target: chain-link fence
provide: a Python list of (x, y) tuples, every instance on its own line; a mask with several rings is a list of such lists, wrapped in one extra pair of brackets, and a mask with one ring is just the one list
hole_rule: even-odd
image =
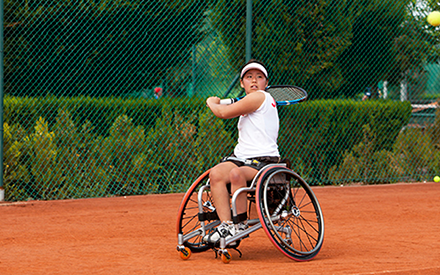
[(207, 96), (231, 97), (242, 93), (237, 75), (241, 65), (251, 57), (263, 61), (269, 69), (270, 84), (289, 84), (303, 87), (309, 94), (309, 101), (297, 105), (279, 108), (281, 122), (279, 141), (282, 156), (291, 159), (293, 168), (311, 184), (335, 184), (351, 182), (376, 183), (429, 180), (440, 171), (440, 125), (437, 101), (440, 95), (440, 27), (431, 26), (425, 21), (429, 11), (440, 10), (438, 1), (344, 0), (285, 1), (279, 0), (209, 0), (144, 1), (130, 0), (4, 0), (4, 4), (3, 179), (6, 200), (55, 199), (175, 192), (184, 192), (198, 175), (232, 152), (237, 138), (236, 119), (220, 120), (210, 113), (204, 102)]

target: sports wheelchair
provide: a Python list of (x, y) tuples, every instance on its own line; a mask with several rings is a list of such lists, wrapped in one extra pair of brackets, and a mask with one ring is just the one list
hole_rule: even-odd
[[(241, 221), (235, 206), (236, 199), (239, 194), (246, 191), (249, 204), (246, 217), (248, 228), (228, 239), (221, 237), (218, 243), (214, 244), (206, 242), (202, 238), (207, 234), (211, 234), (220, 223), (210, 191), (209, 174), (210, 170), (203, 173), (190, 187), (183, 197), (178, 213), (177, 222), (177, 232), (178, 242), (177, 249), (182, 259), (187, 260), (193, 253), (202, 252), (213, 248), (217, 258), (219, 254), (223, 263), (229, 263), (232, 258), (228, 249), (234, 249), (242, 255), (238, 248), (241, 240), (257, 230), (262, 228), (276, 248), (289, 258), (298, 261), (307, 261), (313, 259), (319, 252), (323, 244), (324, 232), (324, 223), (322, 211), (317, 199), (308, 184), (296, 173), (287, 167), (286, 163), (264, 165), (247, 187), (239, 188), (231, 197), (231, 208), (234, 225)], [(258, 217), (252, 218), (250, 211), (256, 208)]]

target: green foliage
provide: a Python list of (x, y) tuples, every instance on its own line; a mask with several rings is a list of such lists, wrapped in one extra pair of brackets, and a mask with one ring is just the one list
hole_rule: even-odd
[(57, 147), (57, 164), (63, 171), (63, 184), (58, 188), (56, 196), (61, 199), (66, 198), (100, 197), (105, 195), (110, 181), (110, 177), (106, 169), (98, 166), (93, 152), (96, 148), (95, 140), (95, 136), (92, 132), (93, 128), (88, 120), (78, 129), (75, 125), (68, 111), (60, 109), (57, 117), (57, 121), (54, 127), (55, 140)]
[[(97, 125), (91, 131), (98, 136), (108, 136), (110, 127), (119, 115), (125, 113), (131, 118), (135, 124), (141, 125), (147, 130), (155, 126), (156, 117), (160, 115), (162, 105), (168, 102), (148, 99), (120, 99), (112, 97), (108, 98), (74, 97), (70, 98), (66, 97), (38, 97), (40, 98), (6, 96), (4, 99), (4, 121), (10, 124), (19, 124), (28, 132), (33, 131), (33, 125), (40, 117), (44, 117), (50, 128), (56, 124), (57, 120), (58, 109), (69, 110), (71, 118), (77, 126), (89, 121), (91, 125)], [(192, 107), (187, 104), (188, 108)]]
[[(336, 62), (339, 55), (350, 46), (352, 23), (355, 14), (354, 5), (349, 1), (340, 1), (336, 4), (331, 1), (314, 0), (316, 1), (257, 1), (253, 3), (254, 33), (252, 37), (253, 57), (266, 61), (272, 70), (271, 83), (293, 84), (303, 87), (310, 91), (321, 91), (309, 93), (311, 98), (322, 98), (329, 95), (328, 93), (337, 89), (342, 85), (343, 81), (340, 67)], [(213, 9), (212, 18), (213, 23), (227, 47), (228, 56), (232, 63), (234, 69), (238, 70), (244, 62), (246, 29), (244, 24), (246, 16), (246, 1), (230, 1), (222, 0), (217, 2)]]
[(398, 165), (402, 168), (405, 175), (410, 175), (413, 180), (426, 180), (428, 175), (429, 175), (432, 158), (434, 152), (430, 136), (422, 131), (421, 129), (414, 129), (408, 128), (400, 133), (396, 141), (393, 151), (398, 158)]
[(125, 115), (117, 117), (110, 129), (110, 136), (105, 138), (99, 142), (99, 147), (95, 147), (93, 154), (102, 168), (105, 169), (111, 178), (111, 183), (110, 190), (117, 194), (140, 194), (144, 187), (149, 176), (149, 169), (155, 164), (148, 161), (148, 149), (145, 134), (143, 127), (134, 125), (133, 120)]
[(44, 198), (52, 197), (54, 193), (63, 181), (63, 174), (62, 167), (57, 164), (57, 154), (58, 152), (54, 138), (54, 133), (49, 130), (47, 122), (41, 117), (36, 123), (34, 132), (24, 138), (24, 152), (27, 156), (27, 166), (30, 167), (30, 172), (34, 180), (32, 188), (34, 189), (39, 197)]
[[(189, 1), (185, 4), (174, 1), (130, 1), (126, 0), (78, 1), (15, 1), (13, 10), (8, 0), (5, 16), (7, 22), (14, 24), (7, 28), (5, 44), (6, 56), (5, 90), (6, 94), (40, 96), (49, 94), (59, 96), (94, 95), (98, 96), (125, 95), (154, 87), (161, 84), (170, 71), (186, 70), (191, 57), (189, 49), (203, 38), (202, 25), (204, 19), (205, 1)], [(168, 45), (168, 41), (173, 41), (173, 46)], [(173, 89), (172, 82), (168, 88)]]
[(400, 34), (402, 21), (404, 22), (406, 14), (406, 7), (409, 1), (392, 1), (388, 0), (380, 2), (374, 0), (370, 1), (357, 1), (358, 5), (357, 14), (353, 22), (353, 35), (352, 44), (349, 49), (341, 55), (339, 61), (345, 70), (343, 71), (345, 84), (342, 90), (346, 96), (353, 96), (357, 93), (362, 92), (367, 87), (376, 86), (379, 81), (388, 79), (387, 75), (394, 66), (397, 66), (396, 51), (394, 47), (394, 41)]
[(197, 173), (200, 174), (219, 162), (221, 158), (232, 154), (236, 139), (233, 139), (230, 134), (226, 131), (225, 126), (223, 121), (214, 116), (210, 110), (206, 109), (205, 111), (201, 111), (200, 113), (197, 137), (194, 146), (195, 153), (198, 165), (197, 164), (198, 169)]
[(365, 183), (377, 183), (403, 181), (413, 181), (432, 180), (432, 175), (437, 175), (439, 171), (440, 150), (436, 149), (430, 137), (430, 135), (420, 129), (410, 128), (405, 129), (400, 132), (393, 146), (392, 150), (386, 150), (374, 151), (375, 136), (371, 136), (371, 131), (368, 125), (364, 125), (364, 141), (355, 146), (353, 150), (345, 152), (343, 161), (340, 166), (334, 165), (329, 172), (330, 177), (340, 183), (362, 182)]
[(180, 107), (171, 108), (165, 107), (162, 112), (162, 116), (158, 120), (154, 129), (150, 130), (148, 134), (149, 140), (149, 146), (158, 162), (160, 169), (157, 170), (158, 175), (157, 186), (159, 192), (166, 192), (169, 188), (183, 191), (181, 186), (186, 186), (192, 180), (197, 177), (200, 170), (197, 166), (197, 158), (194, 146), (195, 145), (196, 129), (198, 110), (188, 113), (185, 118), (184, 113)]
[(29, 182), (29, 174), (25, 166), (21, 161), (22, 159), (22, 147), (23, 145), (22, 140), (24, 136), (24, 131), (19, 125), (15, 126), (14, 125), (10, 126), (5, 122), (3, 125), (4, 134), (3, 132), (3, 149), (4, 153), (3, 166), (3, 182), (6, 187), (6, 200), (18, 200), (24, 198), (25, 190), (18, 184), (21, 182)]
[[(438, 42), (438, 34), (432, 29), (427, 29), (425, 18), (416, 17), (426, 11), (419, 11), (420, 3), (409, 0), (400, 1), (354, 0), (272, 1), (253, 1), (252, 14), (253, 19), (252, 40), (252, 57), (265, 61), (271, 71), (271, 83), (293, 84), (305, 88), (309, 93), (310, 99), (354, 98), (367, 87), (376, 86), (381, 81), (387, 81), (394, 86), (404, 82), (410, 89), (409, 97), (412, 99), (421, 97), (425, 91), (427, 77), (424, 68), (427, 62), (437, 62), (439, 57)], [(215, 2), (211, 18), (216, 30), (227, 47), (227, 56), (236, 71), (245, 61), (246, 13), (246, 1), (231, 1), (221, 0)]]
[[(359, 102), (341, 99), (359, 98), (365, 88), (386, 81), (388, 98), (400, 99), (401, 91), (407, 90), (409, 99), (434, 101), (437, 92), (440, 32), (426, 22), (427, 13), (440, 7), (437, 0), (305, 0), (293, 1), (281, 0), (149, 1), (127, 0), (4, 0), (4, 130), (4, 180), (8, 200), (71, 198), (173, 192), (183, 192), (198, 175), (232, 152), (237, 136), (237, 119), (221, 120), (213, 116), (206, 106), (204, 99), (207, 95), (224, 95), (227, 89), (231, 96), (242, 92), (235, 80), (236, 72), (245, 61), (247, 33), (251, 38), (251, 57), (260, 59), (268, 65), (271, 84), (293, 84), (306, 88), (310, 101), (298, 105), (280, 108), (281, 125), (279, 143), (282, 156), (291, 159), (293, 168), (313, 184), (330, 184), (337, 178), (343, 181), (358, 181), (370, 183), (429, 178), (440, 171), (440, 134), (438, 118), (434, 126), (425, 125), (424, 131), (404, 130), (412, 113), (409, 102), (396, 103), (386, 100)], [(246, 30), (246, 6), (250, 1), (253, 7), (251, 28)], [(153, 88), (162, 86), (164, 94), (159, 100), (153, 99)]]
[[(162, 108), (154, 114), (155, 124), (146, 130), (139, 115), (137, 121), (128, 115), (131, 111), (131, 101), (109, 99), (96, 106), (112, 104), (121, 112), (107, 128), (86, 119), (87, 115), (70, 111), (76, 107), (73, 101), (60, 100), (61, 105), (52, 123), (41, 117), (36, 122), (33, 130), (27, 132), (18, 124), (5, 124), (5, 157), (4, 161), (7, 198), (11, 200), (36, 199), (56, 199), (175, 192), (184, 192), (196, 177), (207, 169), (218, 163), (221, 158), (232, 153), (236, 140), (236, 120), (219, 120), (199, 101), (184, 105), (180, 100), (170, 101), (146, 105), (153, 109)], [(301, 104), (280, 108), (281, 123), (279, 139), (281, 155), (291, 160), (293, 169), (301, 174), (310, 184), (323, 184), (358, 181), (373, 183), (403, 179), (410, 174), (421, 179), (439, 171), (438, 162), (440, 155), (431, 144), (432, 131), (421, 132), (409, 129), (399, 134), (403, 126), (407, 124), (411, 108), (407, 102), (372, 101), (368, 102), (328, 101), (312, 101)], [(8, 98), (6, 107), (9, 114), (17, 107), (24, 111), (36, 101)]]
[(325, 184), (331, 181), (331, 177), (328, 173), (330, 168), (343, 162), (345, 153), (363, 141), (363, 127), (368, 124), (370, 135), (375, 137), (372, 145), (372, 154), (383, 150), (391, 150), (399, 132), (408, 122), (411, 112), (411, 105), (407, 102), (376, 101), (362, 102), (339, 100), (326, 100), (324, 101), (311, 101), (281, 109), (279, 114), (282, 118), (279, 137), (279, 143), (282, 156), (291, 159), (293, 168), (307, 171), (308, 181), (315, 184)]
[(436, 148), (440, 150), (440, 109), (437, 109), (435, 113), (435, 119), (434, 124), (432, 128), (430, 128), (430, 133), (432, 141)]
[(367, 124), (363, 126), (363, 140), (358, 144), (354, 146), (352, 150), (348, 150), (344, 153), (344, 157), (341, 165), (332, 167), (329, 171), (329, 177), (339, 183), (361, 182), (370, 184), (373, 183), (381, 183), (389, 181), (396, 176), (397, 173), (393, 154), (386, 150), (375, 151), (374, 148), (377, 142), (377, 138), (376, 134), (372, 132), (370, 126)]
[(433, 152), (433, 157), (432, 155), (430, 167), (432, 168), (432, 175), (440, 175), (440, 149), (439, 151), (438, 149)]

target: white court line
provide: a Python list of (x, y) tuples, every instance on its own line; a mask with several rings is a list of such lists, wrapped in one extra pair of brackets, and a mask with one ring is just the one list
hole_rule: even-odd
[(4, 203), (0, 202), (0, 207), (3, 206), (19, 206), (32, 205), (36, 202), (32, 201), (29, 201), (25, 202), (18, 202)]

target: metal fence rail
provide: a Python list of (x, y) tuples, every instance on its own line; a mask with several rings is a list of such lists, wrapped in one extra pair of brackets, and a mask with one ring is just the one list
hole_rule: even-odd
[[(242, 93), (237, 75), (241, 65), (251, 58), (259, 59), (269, 67), (270, 84), (290, 84), (302, 87), (311, 95), (305, 106), (280, 109), (282, 152), (290, 157), (294, 168), (312, 184), (335, 184), (350, 182), (379, 183), (427, 180), (440, 173), (440, 126), (438, 109), (406, 109), (408, 119), (398, 132), (395, 127), (405, 115), (393, 117), (386, 110), (398, 110), (392, 103), (434, 104), (440, 96), (440, 28), (427, 24), (426, 17), (432, 10), (440, 10), (438, 1), (344, 0), (258, 1), (246, 0), (170, 0), (149, 1), (127, 0), (64, 0), (60, 1), (24, 0), (3, 0), (3, 114), (3, 181), (0, 185), (6, 200), (55, 199), (175, 192), (183, 192), (199, 174), (231, 152), (236, 140), (236, 120), (220, 121), (206, 110), (204, 99), (212, 94), (223, 97)], [(313, 123), (323, 123), (323, 129), (311, 127), (309, 118), (298, 112), (322, 111), (322, 120), (331, 112), (335, 112), (327, 125), (317, 116)], [(352, 112), (364, 112), (363, 125), (358, 125), (349, 117)], [(334, 133), (332, 143), (323, 137), (336, 129), (337, 124), (343, 133)], [(379, 109), (383, 116), (375, 116)], [(308, 128), (297, 129), (298, 124)]]

